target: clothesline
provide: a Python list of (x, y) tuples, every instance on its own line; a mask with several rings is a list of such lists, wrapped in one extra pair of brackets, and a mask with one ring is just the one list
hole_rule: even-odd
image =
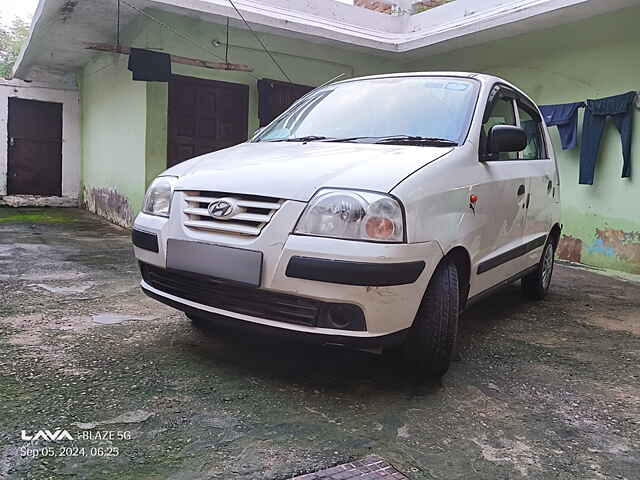
[(585, 109), (581, 143), (579, 184), (592, 185), (594, 181), (595, 169), (602, 139), (608, 118), (612, 120), (621, 137), (623, 153), (623, 163), (622, 178), (629, 178), (631, 174), (631, 155), (634, 105), (640, 107), (637, 102), (640, 98), (640, 92), (632, 91), (623, 94), (595, 100), (589, 99), (584, 102), (577, 102), (566, 104), (544, 105), (539, 107), (548, 126), (556, 126), (559, 131), (563, 150), (575, 149), (578, 144), (577, 140), (578, 114), (580, 109)]

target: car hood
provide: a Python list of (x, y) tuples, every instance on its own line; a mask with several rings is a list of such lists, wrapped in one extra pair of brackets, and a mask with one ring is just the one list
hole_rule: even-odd
[(163, 175), (179, 176), (176, 190), (199, 190), (256, 195), (303, 201), (308, 201), (319, 188), (326, 187), (349, 188), (388, 192), (410, 174), (450, 152), (453, 148), (342, 143), (312, 142), (307, 143), (259, 142), (242, 144), (198, 157), (182, 163), (166, 171)]

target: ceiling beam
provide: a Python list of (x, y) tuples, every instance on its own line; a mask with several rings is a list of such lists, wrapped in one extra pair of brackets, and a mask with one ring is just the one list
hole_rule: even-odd
[[(247, 65), (219, 62), (208, 61), (192, 58), (173, 55), (170, 55), (172, 63), (194, 66), (211, 69), (235, 71), (252, 72), (253, 68)], [(119, 45), (121, 46), (102, 43), (89, 43), (91, 44), (86, 44), (85, 49), (109, 53), (116, 53), (126, 55), (130, 55), (130, 48), (125, 46)]]

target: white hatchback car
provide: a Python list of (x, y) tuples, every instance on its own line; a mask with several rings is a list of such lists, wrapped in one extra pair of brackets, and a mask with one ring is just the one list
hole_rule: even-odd
[(149, 296), (185, 312), (188, 316), (289, 333), (324, 343), (379, 350), (399, 345), (412, 365), (429, 376), (446, 373), (457, 334), (459, 313), (472, 301), (521, 278), (525, 296), (540, 300), (548, 291), (561, 230), (559, 179), (551, 142), (538, 108), (523, 92), (498, 77), (464, 73), (405, 73), (348, 80), (321, 87), (307, 94), (248, 142), (181, 163), (160, 175), (148, 189), (143, 210), (134, 222), (133, 241), (142, 272), (142, 288)]

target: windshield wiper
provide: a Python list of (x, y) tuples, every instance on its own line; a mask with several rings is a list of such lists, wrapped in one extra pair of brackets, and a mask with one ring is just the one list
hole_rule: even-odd
[(378, 139), (374, 143), (383, 144), (404, 144), (406, 143), (435, 146), (458, 146), (457, 142), (447, 139), (431, 137), (427, 137), (403, 135), (396, 136), (392, 136)]
[(271, 140), (264, 140), (271, 142), (307, 142), (325, 140), (332, 140), (331, 138), (324, 136), (317, 136), (311, 135), (309, 136), (288, 138)]
[(318, 141), (343, 143), (352, 142), (382, 144), (405, 144), (422, 145), (446, 147), (458, 146), (457, 142), (447, 139), (431, 137), (426, 137), (405, 135), (401, 135), (373, 137), (370, 136), (342, 138), (333, 138), (324, 136), (312, 135), (307, 136), (269, 140), (261, 140), (268, 142), (307, 142)]
[(435, 146), (440, 146), (444, 147), (449, 146), (458, 146), (457, 142), (447, 139), (431, 137), (427, 137), (403, 135), (394, 135), (396, 136), (376, 137), (354, 137), (339, 139), (329, 139), (326, 141), (335, 142), (360, 142), (364, 143), (367, 141), (377, 144), (411, 144)]

